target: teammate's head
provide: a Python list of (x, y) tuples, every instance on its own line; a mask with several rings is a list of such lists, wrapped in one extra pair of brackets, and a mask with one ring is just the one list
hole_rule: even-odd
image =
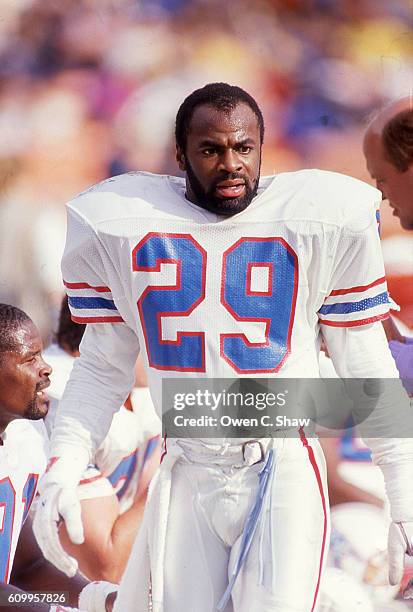
[(60, 348), (61, 348), (73, 356), (79, 356), (79, 346), (86, 328), (86, 325), (73, 322), (71, 318), (70, 310), (68, 304), (68, 299), (66, 295), (62, 301), (59, 318), (58, 327), (56, 334), (56, 340)]
[(230, 216), (244, 210), (250, 203), (257, 191), (261, 164), (261, 150), (264, 134), (264, 123), (262, 114), (255, 100), (241, 88), (223, 83), (213, 83), (195, 91), (184, 100), (177, 113), (175, 135), (176, 139), (177, 159), (180, 169), (186, 172), (186, 194), (189, 200), (210, 211), (221, 215)]
[(0, 430), (4, 430), (8, 423), (17, 418), (25, 418), (34, 420), (43, 418), (47, 413), (49, 405), (49, 399), (44, 389), (50, 385), (49, 378), (51, 367), (41, 358), (42, 342), (38, 331), (32, 320), (21, 309), (5, 304), (0, 304)]
[(384, 199), (387, 199), (394, 210), (394, 215), (399, 217), (403, 228), (413, 230), (413, 100), (410, 96), (393, 102), (379, 113), (369, 125), (364, 138), (364, 152), (369, 173), (375, 179), (377, 188), (381, 190)]

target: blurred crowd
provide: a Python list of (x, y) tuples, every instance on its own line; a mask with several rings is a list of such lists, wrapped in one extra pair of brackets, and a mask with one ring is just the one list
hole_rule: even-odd
[[(189, 92), (207, 82), (223, 80), (246, 88), (261, 105), (266, 121), (263, 174), (309, 167), (337, 170), (368, 181), (361, 147), (362, 133), (370, 114), (388, 100), (409, 93), (413, 80), (412, 3), (408, 0), (239, 0), (232, 2), (211, 0), (1, 0), (0, 25), (0, 300), (21, 306), (38, 323), (45, 338), (50, 334), (62, 294), (59, 263), (64, 244), (65, 226), (64, 203), (82, 189), (110, 175), (136, 169), (164, 173), (178, 173), (174, 159), (173, 123), (178, 105)], [(400, 231), (398, 223), (384, 211), (383, 236), (394, 241), (388, 251), (395, 271), (401, 272), (396, 253), (406, 253), (405, 246), (395, 246), (393, 234)], [(413, 325), (413, 307), (406, 323)], [(407, 265), (413, 266), (413, 247)]]

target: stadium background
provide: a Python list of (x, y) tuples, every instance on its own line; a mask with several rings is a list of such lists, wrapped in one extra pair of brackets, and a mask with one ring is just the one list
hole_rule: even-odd
[[(412, 90), (413, 1), (407, 0), (238, 0), (234, 3), (214, 0), (1, 0), (0, 23), (0, 299), (23, 307), (39, 325), (45, 338), (49, 337), (55, 323), (62, 292), (59, 264), (65, 237), (64, 203), (83, 188), (113, 174), (136, 169), (175, 174), (173, 123), (178, 105), (191, 90), (208, 82), (223, 80), (242, 86), (254, 95), (262, 108), (267, 122), (262, 174), (311, 167), (335, 170), (369, 181), (361, 148), (363, 130), (372, 111), (391, 99)], [(382, 213), (383, 245), (393, 298), (402, 303), (401, 319), (413, 327), (413, 237), (402, 231), (385, 204)]]

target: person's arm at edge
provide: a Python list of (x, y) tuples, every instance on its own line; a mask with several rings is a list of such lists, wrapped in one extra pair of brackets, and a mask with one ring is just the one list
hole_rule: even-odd
[[(11, 585), (25, 591), (38, 591), (43, 592), (48, 591), (59, 592), (66, 592), (70, 595), (66, 604), (72, 606), (77, 607), (78, 597), (80, 592), (88, 582), (79, 575), (69, 579), (66, 575), (61, 572), (44, 558), (38, 546), (32, 530), (30, 516), (26, 521), (21, 531), (17, 547), (10, 580)], [(49, 610), (49, 605), (43, 609)]]
[(67, 552), (78, 560), (80, 570), (91, 580), (103, 580), (114, 583), (119, 583), (129, 557), (130, 551), (142, 519), (146, 499), (139, 498), (124, 514), (119, 514), (119, 502), (114, 492), (113, 496), (99, 497), (81, 500), (82, 514), (82, 521), (84, 528), (85, 540), (83, 544), (77, 546), (71, 542), (63, 522), (60, 527), (59, 532), (61, 543)]
[(352, 502), (367, 503), (379, 507), (383, 507), (383, 501), (375, 495), (343, 479), (339, 472), (339, 468), (340, 460), (337, 449), (338, 442), (336, 438), (326, 437), (320, 437), (320, 441), (327, 463), (327, 475), (330, 504), (332, 506), (344, 503)]
[(365, 424), (362, 420), (359, 426), (360, 433), (367, 445), (371, 448), (373, 463), (381, 468), (384, 477), (387, 497), (389, 501), (392, 521), (389, 531), (388, 551), (389, 555), (389, 579), (391, 584), (398, 584), (402, 578), (404, 553), (411, 554), (410, 538), (413, 538), (413, 480), (412, 476), (413, 454), (413, 438), (411, 433), (412, 427), (412, 415), (408, 397), (403, 388), (381, 324), (377, 322), (371, 324), (350, 328), (329, 328), (323, 326), (323, 333), (337, 372), (344, 378), (366, 379), (373, 378), (373, 386), (382, 387), (376, 407), (368, 417)]
[(74, 543), (81, 544), (83, 540), (83, 530), (81, 520), (81, 508), (77, 493), (77, 487), (95, 449), (103, 440), (109, 429), (113, 414), (126, 398), (133, 383), (134, 375), (134, 366), (140, 345), (135, 334), (125, 323), (88, 325), (80, 347), (81, 356), (77, 359), (64, 393), (52, 435), (49, 466), (39, 485), (42, 502), (38, 504), (34, 524), (34, 532), (45, 557), (68, 575), (75, 575), (77, 562), (65, 553), (58, 538), (56, 519), (59, 514), (66, 523), (70, 538)]

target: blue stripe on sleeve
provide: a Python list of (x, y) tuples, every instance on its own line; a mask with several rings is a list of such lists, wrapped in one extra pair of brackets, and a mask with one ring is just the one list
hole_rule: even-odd
[(77, 309), (100, 309), (117, 310), (114, 301), (103, 298), (97, 297), (69, 297), (68, 302), (71, 307)]
[(319, 313), (323, 315), (330, 314), (344, 314), (362, 311), (384, 304), (390, 303), (387, 291), (377, 295), (377, 296), (354, 302), (346, 302), (329, 305), (325, 305), (320, 308)]

